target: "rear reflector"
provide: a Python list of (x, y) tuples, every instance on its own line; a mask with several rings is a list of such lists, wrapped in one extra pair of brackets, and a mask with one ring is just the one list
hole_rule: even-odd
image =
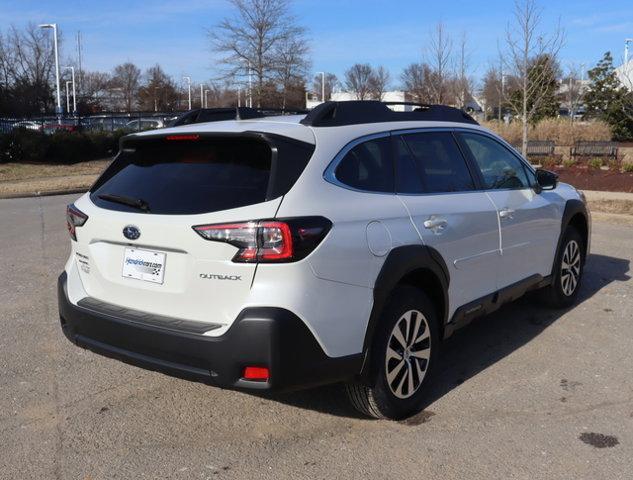
[(266, 367), (262, 367), (248, 366), (244, 368), (243, 377), (244, 379), (248, 380), (267, 381), (269, 378), (269, 369)]

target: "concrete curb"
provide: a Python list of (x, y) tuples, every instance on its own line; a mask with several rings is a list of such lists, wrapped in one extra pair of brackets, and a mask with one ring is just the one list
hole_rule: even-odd
[(39, 197), (51, 196), (73, 194), (82, 194), (88, 191), (88, 188), (74, 188), (76, 189), (56, 190), (46, 191), (42, 192), (22, 193), (10, 194), (6, 195), (0, 194), (0, 199), (32, 198)]

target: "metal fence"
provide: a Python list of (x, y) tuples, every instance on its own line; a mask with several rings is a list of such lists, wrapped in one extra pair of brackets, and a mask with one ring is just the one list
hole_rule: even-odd
[(167, 127), (183, 112), (172, 112), (168, 113), (160, 112), (134, 112), (132, 113), (106, 113), (81, 116), (63, 116), (59, 118), (54, 115), (23, 117), (0, 117), (0, 133), (7, 133), (19, 128), (50, 133), (57, 131), (103, 131), (108, 132), (123, 130), (131, 132)]

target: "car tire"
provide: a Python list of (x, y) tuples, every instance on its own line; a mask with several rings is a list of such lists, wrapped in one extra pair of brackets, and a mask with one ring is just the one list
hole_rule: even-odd
[(573, 226), (568, 226), (565, 231), (563, 237), (554, 265), (552, 273), (552, 280), (551, 284), (541, 290), (541, 297), (546, 304), (553, 308), (567, 308), (574, 304), (577, 298), (581, 283), (585, 260), (585, 243), (577, 230)]
[(367, 384), (351, 383), (346, 386), (348, 396), (353, 406), (361, 413), (367, 416), (376, 418), (399, 419), (415, 414), (421, 410), (427, 384), (439, 352), (439, 331), (437, 317), (433, 304), (421, 290), (410, 286), (399, 286), (394, 290), (381, 315), (381, 321), (376, 331), (370, 353), (372, 377)]

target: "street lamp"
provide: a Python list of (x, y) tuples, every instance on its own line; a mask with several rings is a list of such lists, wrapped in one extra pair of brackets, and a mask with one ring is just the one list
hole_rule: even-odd
[(317, 75), (321, 75), (322, 82), (321, 87), (321, 101), (324, 102), (325, 102), (325, 72), (317, 72)]
[(74, 66), (65, 66), (64, 69), (71, 70), (72, 76), (73, 101), (73, 115), (76, 115), (77, 110), (76, 101), (76, 92), (75, 75), (75, 71)]
[(624, 61), (624, 65), (627, 65), (628, 63), (629, 44), (632, 43), (633, 43), (633, 38), (629, 38), (625, 39)]
[(205, 108), (208, 108), (208, 92), (210, 91), (209, 89), (205, 89), (204, 92), (204, 102)]
[(71, 81), (67, 81), (65, 82), (66, 88), (66, 102), (67, 112), (71, 111), (70, 110), (69, 88), (69, 84), (73, 83)]
[(183, 76), (182, 78), (187, 81), (188, 85), (188, 110), (191, 110), (192, 108), (191, 89), (191, 77), (189, 76)]
[(204, 85), (202, 84), (200, 84), (200, 108), (204, 108), (204, 91), (203, 93)]
[(58, 45), (57, 24), (52, 23), (50, 24), (41, 24), (37, 26), (40, 28), (47, 29), (49, 28), (53, 30), (54, 38), (54, 50), (55, 62), (56, 84), (57, 115), (58, 119), (58, 122), (61, 126), (61, 115), (62, 109), (61, 104), (60, 81), (59, 58), (58, 49)]
[(248, 107), (252, 108), (252, 73), (251, 64), (249, 60), (248, 65)]

